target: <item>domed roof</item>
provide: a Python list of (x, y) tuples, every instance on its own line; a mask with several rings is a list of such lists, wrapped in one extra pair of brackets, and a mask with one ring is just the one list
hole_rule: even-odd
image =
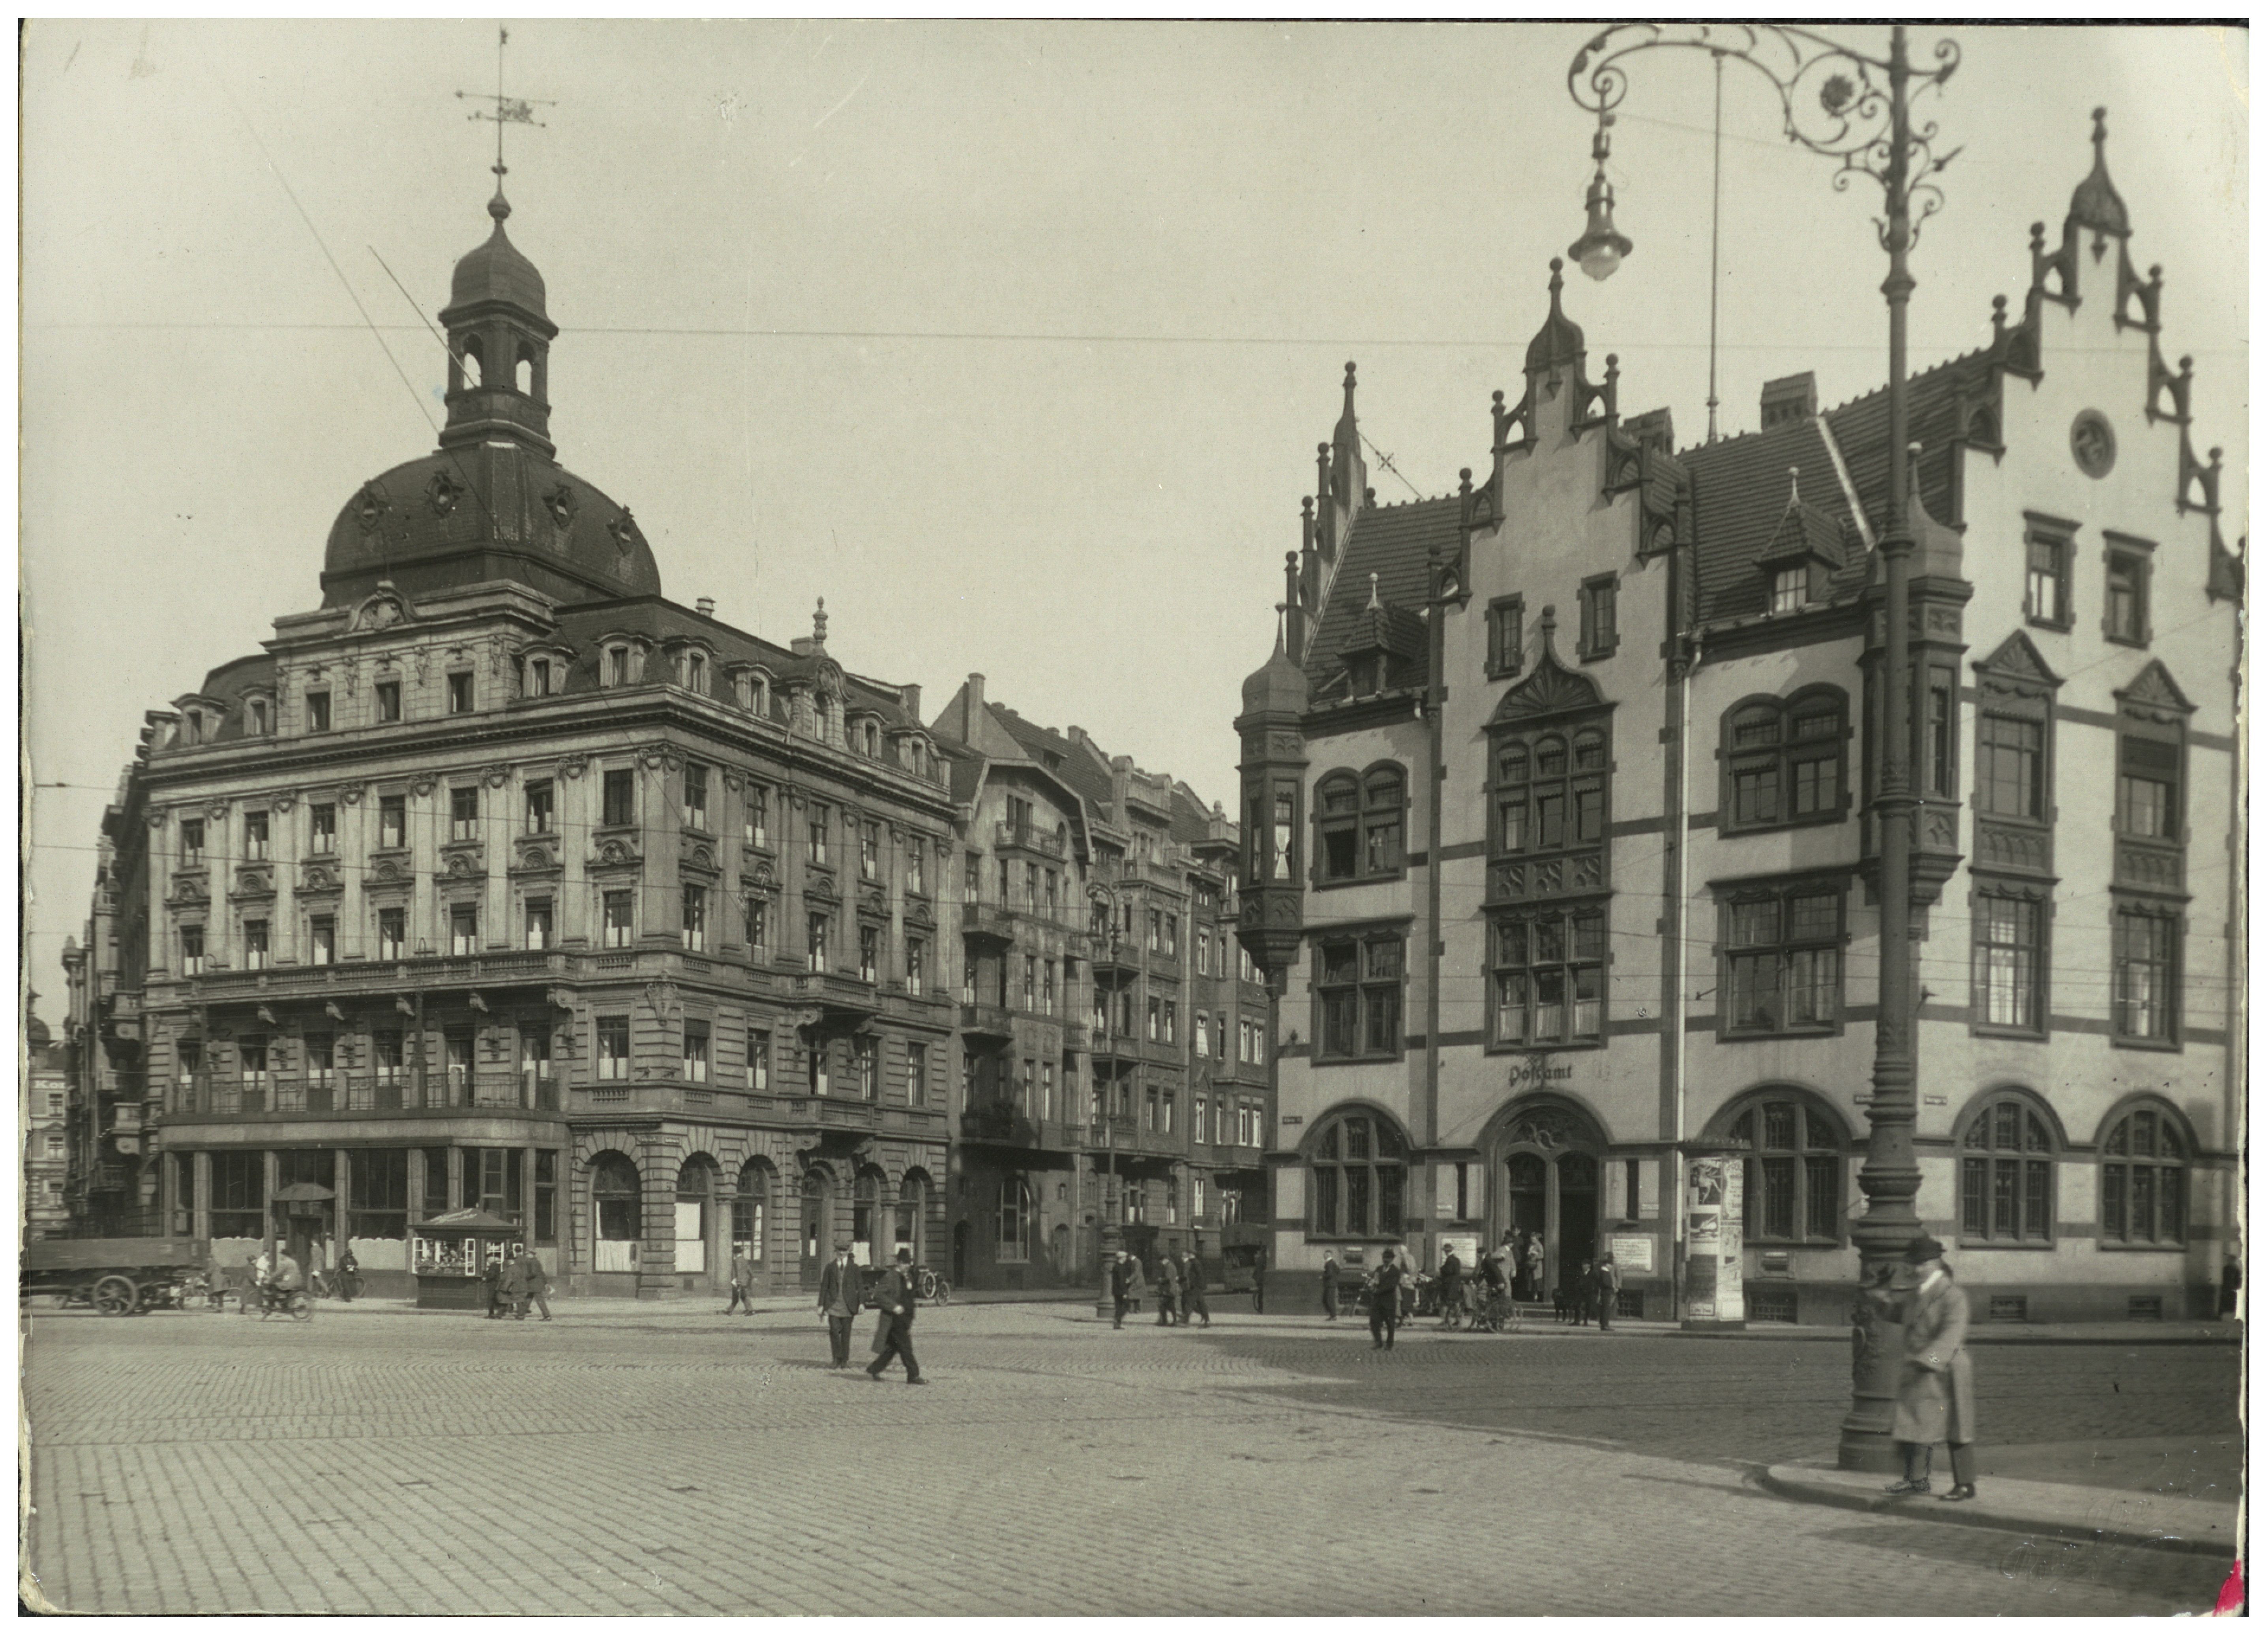
[[(2105, 153), (2107, 109), (2098, 107), (2093, 112), (2094, 128), (2092, 138), (2095, 151), (2093, 169), (2074, 190), (2069, 211), (2071, 218), (2100, 234), (2106, 233), (2124, 238), (2130, 234), (2127, 208), (2108, 174)], [(2096, 254), (2101, 254), (2101, 241), (2098, 238)]]
[(1303, 669), (1288, 656), (1280, 635), (1271, 658), (1244, 682), (1242, 689), (1243, 714), (1249, 715), (1263, 712), (1305, 712), (1308, 704), (1308, 684)]
[(545, 284), (536, 267), (511, 243), (503, 225), (511, 208), (499, 193), (488, 206), (496, 225), (488, 240), (456, 262), (452, 279), (451, 311), (490, 300), (508, 302), (547, 319)]
[(652, 551), (628, 508), (526, 444), (494, 441), (432, 452), (371, 479), (346, 503), (330, 531), (322, 578), (326, 607), (358, 601), (386, 578), (408, 595), (497, 578), (515, 579), (563, 602), (660, 593), (659, 573)]

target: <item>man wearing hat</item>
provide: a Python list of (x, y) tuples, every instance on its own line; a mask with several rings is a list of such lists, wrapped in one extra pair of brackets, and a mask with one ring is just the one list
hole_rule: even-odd
[(873, 1347), (875, 1357), (865, 1371), (869, 1379), (880, 1382), (882, 1372), (895, 1357), (904, 1361), (908, 1384), (926, 1384), (910, 1345), (910, 1330), (916, 1302), (911, 1250), (901, 1248), (897, 1252), (896, 1264), (885, 1273), (877, 1291), (880, 1311)]
[(860, 1307), (860, 1271), (851, 1259), (850, 1241), (838, 1239), (835, 1243), (835, 1257), (822, 1269), (818, 1293), (818, 1309), (827, 1316), (834, 1368), (850, 1367), (852, 1324)]
[(1907, 1301), (1893, 1431), (1904, 1461), (1904, 1477), (1887, 1489), (1893, 1496), (1929, 1493), (1933, 1446), (1943, 1441), (1949, 1448), (1955, 1485), (1941, 1499), (1957, 1502), (1977, 1498), (1974, 1456), (1975, 1416), (1972, 1370), (1964, 1345), (1970, 1315), (1966, 1293), (1954, 1282), (1943, 1262), (1944, 1246), (1926, 1234), (1913, 1239), (1904, 1256), (1920, 1280)]

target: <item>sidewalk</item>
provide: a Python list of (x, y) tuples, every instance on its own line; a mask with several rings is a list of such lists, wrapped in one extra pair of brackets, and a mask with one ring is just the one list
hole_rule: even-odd
[[(1933, 1496), (1891, 1496), (1883, 1492), (1893, 1474), (1838, 1470), (1832, 1456), (1767, 1468), (1760, 1479), (1766, 1491), (1794, 1501), (2019, 1532), (2042, 1537), (2195, 1554), (2234, 1560), (2241, 1545), (2237, 1498), (2242, 1489), (2242, 1439), (2232, 1436), (2198, 1440), (2134, 1439), (1978, 1448), (1977, 1500), (1952, 1505)], [(1938, 1495), (1951, 1485), (1940, 1455), (1932, 1475)]]

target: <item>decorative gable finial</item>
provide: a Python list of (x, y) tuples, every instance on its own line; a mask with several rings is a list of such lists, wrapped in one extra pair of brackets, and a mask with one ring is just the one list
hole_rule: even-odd
[(2094, 127), (2092, 139), (2095, 153), (2093, 169), (2073, 193), (2068, 220), (2093, 231), (2092, 254), (2099, 262), (2105, 250), (2109, 237), (2127, 238), (2131, 230), (2125, 205), (2109, 177), (2105, 158), (2107, 109), (2100, 107), (2093, 110)]
[(1382, 607), (1379, 592), (1379, 575), (1373, 571), (1369, 576), (1369, 599), (1365, 611), (1381, 610)]
[(822, 650), (826, 640), (828, 619), (824, 608), (824, 600), (822, 596), (818, 598), (814, 617), (813, 637), (815, 646)]
[(1542, 611), (1538, 626), (1546, 657), (1552, 656), (1554, 635), (1556, 631), (1556, 608), (1552, 605), (1545, 605)]
[(1800, 505), (1800, 466), (1792, 465), (1787, 470), (1791, 484), (1788, 505), (1792, 509)]

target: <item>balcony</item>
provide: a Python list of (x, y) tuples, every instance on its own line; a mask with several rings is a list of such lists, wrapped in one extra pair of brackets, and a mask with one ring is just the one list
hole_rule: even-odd
[(1013, 1037), (1012, 1016), (1009, 1010), (1000, 1006), (976, 1002), (965, 997), (960, 1007), (960, 1025), (962, 1035), (1005, 1040)]
[(1116, 972), (1129, 976), (1138, 975), (1141, 969), (1141, 955), (1135, 945), (1114, 940), (1097, 949), (1090, 963), (1095, 973)]
[(631, 953), (576, 956), (559, 950), (502, 950), (467, 956), (425, 956), (400, 960), (367, 960), (319, 966), (271, 967), (251, 970), (210, 970), (184, 978), (197, 1002), (219, 1004), (239, 999), (328, 995), (377, 989), (390, 992), (544, 981), (576, 970), (587, 971), (612, 965), (627, 969), (637, 962)]
[(1066, 1021), (1062, 1025), (1063, 1048), (1065, 1051), (1081, 1051), (1088, 1049), (1089, 1028), (1082, 1023)]
[(1004, 905), (965, 899), (961, 905), (961, 930), (964, 937), (981, 938), (1005, 944), (1013, 942), (1014, 917), (1012, 911)]
[(1060, 859), (1064, 856), (1064, 840), (1054, 833), (1043, 831), (1035, 826), (999, 822), (995, 824), (995, 844), (997, 847), (1018, 849), (1035, 852), (1050, 859)]
[(264, 1081), (209, 1080), (205, 1075), (175, 1082), (165, 1112), (173, 1119), (423, 1116), (436, 1113), (490, 1116), (522, 1113), (552, 1114), (562, 1110), (564, 1087), (560, 1079), (512, 1072), (509, 1067), (459, 1077), (441, 1069), (428, 1069), (421, 1094), (416, 1070), (408, 1066), (397, 1071), (349, 1072), (269, 1075)]

